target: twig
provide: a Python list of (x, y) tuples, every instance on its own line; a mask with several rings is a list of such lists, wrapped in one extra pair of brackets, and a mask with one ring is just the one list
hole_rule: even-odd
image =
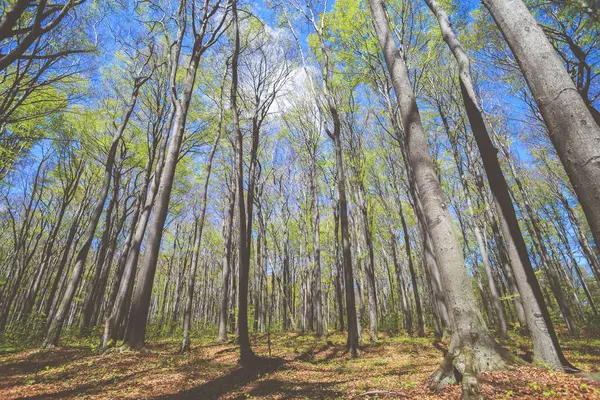
[(400, 397), (407, 397), (406, 395), (401, 393), (397, 392), (382, 390), (373, 390), (375, 391), (370, 391), (362, 393), (353, 397), (354, 399), (357, 398), (370, 395), (383, 394), (391, 394)]

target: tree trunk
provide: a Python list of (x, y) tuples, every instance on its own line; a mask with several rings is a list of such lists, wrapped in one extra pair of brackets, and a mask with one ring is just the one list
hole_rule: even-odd
[(534, 358), (557, 369), (568, 365), (563, 356), (531, 264), (508, 189), (507, 184), (499, 164), (496, 150), (487, 131), (471, 79), (469, 60), (452, 29), (445, 13), (439, 6), (435, 0), (425, 0), (438, 19), (444, 38), (454, 55), (459, 66), (459, 76), (462, 96), (472, 130), (479, 148), (501, 224), (510, 259), (520, 292), (525, 301), (528, 326), (534, 345)]
[(590, 226), (596, 244), (600, 249), (600, 129), (580, 95), (570, 76), (541, 28), (522, 0), (482, 0), (498, 26), (518, 62), (536, 102), (539, 107), (550, 137), (574, 188)]
[(91, 219), (85, 234), (84, 242), (77, 255), (74, 267), (62, 301), (57, 312), (51, 322), (45, 339), (43, 345), (44, 348), (50, 347), (58, 345), (58, 342), (63, 325), (68, 313), (76, 290), (84, 270), (85, 265), (95, 232), (102, 213), (109, 189), (112, 176), (112, 171), (119, 143), (126, 128), (137, 101), (139, 90), (141, 86), (146, 80), (136, 80), (130, 102), (125, 111), (120, 127), (114, 135), (108, 154), (105, 169), (103, 185)]
[[(235, 210), (236, 195), (237, 191), (235, 185), (235, 175), (232, 174), (231, 184), (235, 186), (229, 190), (229, 204), (227, 214), (227, 220), (225, 228), (224, 226), (225, 248), (223, 255), (223, 272), (222, 276), (223, 282), (221, 296), (220, 313), (219, 322), (218, 339), (221, 343), (227, 341), (227, 324), (229, 309), (229, 301), (230, 291), (229, 289), (233, 258), (232, 246), (233, 228), (233, 221)], [(285, 326), (285, 317), (284, 319), (284, 328)]]
[(477, 382), (471, 371), (481, 371), (506, 367), (507, 352), (498, 346), (485, 326), (474, 296), (472, 283), (466, 269), (454, 228), (435, 170), (428, 148), (427, 140), (422, 126), (414, 92), (410, 80), (408, 70), (389, 27), (383, 1), (379, 0), (369, 0), (376, 32), (384, 55), (397, 97), (403, 124), (406, 132), (406, 144), (409, 161), (415, 177), (434, 247), (446, 296), (446, 304), (451, 307), (452, 338), (444, 363), (433, 376), (433, 381), (439, 385), (446, 384), (454, 375), (454, 368), (463, 376), (463, 393), (478, 393)]
[(112, 194), (105, 212), (104, 229), (101, 239), (96, 259), (96, 263), (93, 277), (88, 282), (87, 294), (83, 305), (81, 321), (79, 331), (79, 336), (88, 336), (91, 325), (90, 324), (94, 310), (95, 300), (99, 286), (99, 282), (106, 259), (113, 223), (113, 211), (117, 202), (120, 183), (120, 172), (115, 170)]
[[(218, 132), (211, 149), (207, 162), (206, 178), (204, 182), (199, 217), (196, 222), (195, 237), (190, 273), (188, 278), (187, 297), (184, 313), (183, 324), (183, 338), (181, 346), (181, 352), (185, 353), (190, 351), (190, 336), (192, 307), (194, 294), (194, 290), (198, 261), (200, 251), (204, 221), (205, 221), (208, 190), (212, 168), (213, 159), (217, 149), (221, 134), (222, 112), (218, 125)], [(220, 87), (222, 91), (223, 83)]]
[[(164, 226), (168, 212), (171, 192), (182, 141), (184, 136), (187, 117), (196, 78), (196, 74), (202, 54), (207, 48), (202, 37), (195, 37), (192, 48), (180, 98), (173, 94), (172, 99), (175, 112), (172, 135), (170, 139), (160, 182), (151, 214), (152, 218), (149, 223), (145, 249), (132, 299), (131, 309), (129, 315), (129, 321), (125, 343), (133, 349), (140, 349), (144, 347), (147, 322), (153, 285)], [(182, 43), (186, 25), (184, 9), (186, 5), (182, 5), (180, 11), (179, 31), (173, 54), (171, 54), (172, 60), (170, 81), (174, 87)]]
[(322, 337), (325, 333), (323, 329), (323, 314), (322, 295), (321, 262), (320, 228), (320, 218), (318, 192), (318, 185), (316, 151), (311, 156), (311, 163), (310, 172), (313, 220), (313, 237), (314, 265), (315, 291), (314, 295), (315, 299), (315, 309), (316, 333), (317, 337)]

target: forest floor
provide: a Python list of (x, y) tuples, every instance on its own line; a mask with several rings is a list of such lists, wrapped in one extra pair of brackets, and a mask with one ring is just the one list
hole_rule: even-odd
[[(31, 398), (157, 399), (239, 399), (256, 398), (279, 399), (341, 399), (395, 398), (418, 399), (460, 399), (460, 385), (453, 385), (438, 393), (431, 392), (427, 386), (427, 378), (440, 365), (446, 345), (429, 338), (391, 337), (382, 333), (379, 341), (361, 346), (360, 358), (350, 359), (344, 350), (345, 336), (339, 333), (332, 334), (326, 339), (316, 339), (313, 335), (287, 334), (278, 333), (270, 336), (271, 357), (277, 358), (261, 368), (245, 369), (237, 367), (238, 347), (232, 343), (220, 344), (208, 338), (194, 340), (190, 355), (178, 355), (179, 339), (149, 341), (150, 354), (129, 351), (100, 354), (95, 352), (93, 343), (68, 338), (63, 340), (65, 347), (49, 350), (0, 347), (0, 399)], [(550, 371), (534, 367), (520, 367), (512, 370), (481, 374), (480, 380), (484, 397), (492, 399), (542, 399), (553, 398), (576, 399), (600, 399), (600, 385), (597, 381), (600, 374), (600, 339), (562, 340), (567, 359), (587, 373), (588, 378)], [(509, 342), (502, 344), (526, 359), (531, 355), (528, 343), (515, 334)], [(253, 349), (260, 356), (269, 356), (268, 338), (266, 334), (252, 336)]]

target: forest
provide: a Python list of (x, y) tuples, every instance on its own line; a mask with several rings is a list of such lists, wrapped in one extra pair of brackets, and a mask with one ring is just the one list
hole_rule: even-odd
[(600, 2), (594, 0), (129, 0), (0, 0), (0, 398), (190, 399), (600, 399)]

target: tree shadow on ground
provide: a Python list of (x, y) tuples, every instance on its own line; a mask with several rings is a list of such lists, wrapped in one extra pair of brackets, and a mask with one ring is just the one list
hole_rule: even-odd
[(290, 382), (286, 382), (275, 379), (266, 379), (260, 381), (255, 388), (244, 394), (240, 394), (239, 399), (246, 398), (247, 395), (260, 398), (271, 398), (278, 394), (277, 398), (286, 399), (292, 399), (303, 398), (307, 399), (328, 398), (338, 398), (342, 397), (344, 393), (338, 390), (333, 389), (332, 386), (340, 384), (347, 383), (348, 381)]
[(34, 353), (24, 358), (14, 362), (1, 365), (2, 375), (3, 380), (15, 375), (26, 374), (33, 374), (41, 371), (47, 368), (54, 368), (71, 363), (76, 360), (82, 360), (89, 357), (94, 356), (94, 354), (80, 349), (73, 348), (57, 350), (43, 350)]
[[(93, 381), (68, 389), (52, 393), (47, 393), (34, 396), (22, 397), (17, 398), (17, 400), (24, 399), (32, 400), (35, 399), (62, 399), (74, 396), (88, 396), (101, 393), (104, 393), (108, 385), (117, 383), (132, 379), (132, 378), (140, 372), (136, 372), (117, 378), (102, 379)], [(142, 373), (147, 371), (141, 371)]]
[(240, 388), (257, 379), (262, 375), (274, 372), (283, 365), (284, 360), (280, 358), (261, 358), (250, 367), (237, 367), (226, 374), (193, 388), (173, 394), (159, 396), (152, 398), (156, 400), (161, 399), (215, 399), (225, 394)]

